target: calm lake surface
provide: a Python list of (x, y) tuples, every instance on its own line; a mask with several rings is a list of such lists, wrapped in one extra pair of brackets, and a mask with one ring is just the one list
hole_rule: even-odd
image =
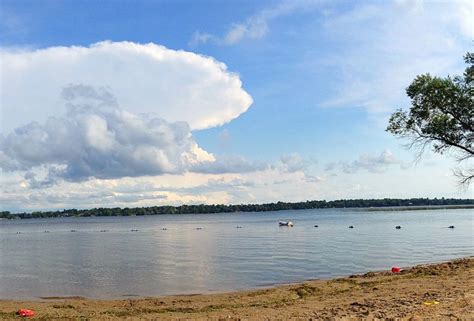
[[(394, 265), (405, 266), (474, 255), (473, 236), (474, 209), (462, 209), (423, 211), (371, 212), (360, 210), (317, 210), (310, 210), (228, 214), (169, 215), (137, 217), (104, 217), (37, 219), (8, 221), (0, 219), (0, 299), (30, 299), (47, 296), (82, 296), (92, 298), (123, 298), (128, 297), (217, 292), (245, 289), (318, 278), (326, 278), (389, 268)], [(278, 227), (278, 220), (292, 220), (295, 224), (294, 228)], [(448, 225), (455, 225), (456, 229), (448, 229)], [(395, 229), (395, 225), (401, 225), (402, 229)]]

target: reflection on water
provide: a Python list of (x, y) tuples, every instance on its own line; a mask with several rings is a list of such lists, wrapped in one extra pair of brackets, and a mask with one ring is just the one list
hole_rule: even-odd
[[(387, 269), (394, 265), (402, 266), (450, 259), (474, 254), (472, 227), (473, 210), (410, 211), (402, 212), (370, 212), (346, 210), (315, 210), (228, 214), (172, 215), (137, 217), (107, 217), (40, 219), (16, 221), (0, 221), (0, 298), (33, 298), (43, 296), (82, 296), (96, 298), (118, 298), (129, 295), (147, 296), (186, 293), (198, 293), (235, 290), (317, 278), (325, 278), (372, 270)], [(296, 225), (292, 228), (277, 226), (279, 220), (292, 220)], [(448, 225), (455, 225), (456, 229), (449, 229)], [(394, 229), (398, 224), (403, 228)]]

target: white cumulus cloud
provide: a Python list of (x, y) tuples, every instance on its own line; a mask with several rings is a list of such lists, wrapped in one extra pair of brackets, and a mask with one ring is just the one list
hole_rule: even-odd
[(62, 88), (69, 84), (82, 84), (94, 87), (105, 87), (116, 96), (123, 110), (137, 114), (146, 113), (170, 122), (183, 121), (188, 123), (191, 130), (202, 129), (218, 126), (234, 119), (247, 110), (252, 103), (252, 98), (243, 88), (238, 75), (228, 71), (226, 65), (212, 58), (180, 50), (173, 50), (153, 43), (141, 44), (130, 42), (111, 42), (105, 41), (88, 46), (54, 47), (33, 50), (0, 48), (1, 78), (1, 116), (0, 120), (2, 132), (8, 132), (31, 121), (45, 122), (49, 116), (64, 113), (64, 106), (58, 95)]
[[(4, 137), (0, 137), (0, 167), (5, 171), (27, 171), (25, 177), (32, 187), (54, 183), (59, 179), (71, 181), (82, 181), (92, 177), (104, 179), (153, 175), (159, 175), (167, 173), (181, 173), (201, 162), (211, 163), (215, 161), (214, 156), (199, 147), (192, 136), (190, 128), (186, 122), (171, 122), (144, 114), (138, 115), (121, 109), (115, 105), (113, 97), (101, 87), (97, 89), (81, 85), (72, 85), (64, 89), (63, 95), (68, 102), (68, 113), (64, 116), (49, 117), (44, 124), (33, 122), (18, 128)], [(39, 168), (46, 169), (46, 177), (41, 181), (36, 180), (36, 172)]]

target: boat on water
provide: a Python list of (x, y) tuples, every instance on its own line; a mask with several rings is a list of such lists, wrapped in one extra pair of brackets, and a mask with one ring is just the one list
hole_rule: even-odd
[(287, 226), (292, 227), (294, 225), (292, 221), (280, 221), (279, 224), (279, 226)]

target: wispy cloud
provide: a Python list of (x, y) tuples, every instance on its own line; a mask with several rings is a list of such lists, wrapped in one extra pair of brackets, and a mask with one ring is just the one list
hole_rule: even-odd
[(218, 141), (220, 146), (223, 147), (225, 147), (231, 143), (232, 139), (232, 137), (228, 129), (223, 129), (217, 136)]
[(198, 31), (195, 32), (188, 44), (191, 46), (196, 46), (200, 44), (204, 44), (210, 42), (220, 45), (233, 45), (247, 39), (258, 39), (262, 38), (270, 32), (270, 23), (274, 20), (301, 10), (308, 10), (313, 8), (322, 1), (315, 0), (307, 0), (291, 1), (287, 1), (283, 1), (272, 7), (264, 9), (240, 22), (232, 23), (231, 25), (224, 34), (220, 36)]
[(215, 39), (215, 36), (211, 35), (211, 34), (198, 31), (195, 31), (192, 36), (189, 42), (188, 41), (188, 46), (193, 47), (197, 46), (201, 44), (204, 44)]
[(4, 5), (0, 3), (0, 39), (15, 36), (15, 37), (22, 36), (26, 34), (30, 31), (28, 25), (28, 19), (24, 16), (20, 15), (17, 13), (10, 10)]
[(344, 45), (323, 63), (332, 65), (336, 84), (332, 97), (321, 105), (328, 107), (363, 107), (372, 115), (384, 115), (396, 108), (402, 107), (406, 102), (404, 90), (416, 75), (422, 73), (430, 73), (445, 76), (455, 70), (462, 70), (462, 56), (472, 45), (473, 27), (472, 1), (455, 1), (426, 2), (422, 1), (389, 1), (354, 5), (352, 9), (343, 13), (328, 15), (322, 28), (330, 42)]
[(287, 154), (283, 155), (280, 157), (280, 161), (282, 164), (284, 169), (289, 172), (301, 171), (306, 169), (307, 165), (303, 158), (300, 154), (296, 153), (291, 153), (293, 154)]
[(353, 174), (358, 172), (362, 170), (372, 173), (381, 173), (387, 170), (390, 166), (397, 165), (404, 170), (409, 166), (400, 160), (396, 158), (394, 154), (390, 150), (386, 150), (378, 155), (374, 155), (366, 154), (361, 155), (355, 160), (350, 162), (346, 161), (334, 162), (326, 164), (325, 171), (331, 171), (336, 173), (341, 171), (348, 174)]
[(240, 156), (222, 156), (216, 160), (212, 160), (208, 162), (203, 162), (195, 163), (189, 170), (193, 172), (213, 174), (232, 173), (242, 173), (260, 171), (268, 168), (268, 164), (264, 162), (260, 162), (250, 161)]
[(285, 10), (271, 11), (270, 15), (268, 11), (264, 11), (257, 16), (250, 17), (243, 23), (234, 24), (228, 31), (225, 35), (222, 40), (223, 44), (228, 45), (232, 45), (244, 39), (257, 39), (261, 38), (267, 34), (269, 30), (268, 24), (270, 20), (275, 18), (281, 15), (286, 14), (292, 11), (285, 8)]

